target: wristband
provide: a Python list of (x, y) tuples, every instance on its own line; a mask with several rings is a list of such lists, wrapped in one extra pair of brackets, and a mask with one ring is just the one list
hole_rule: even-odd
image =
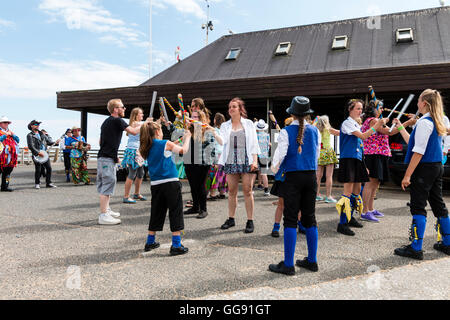
[(400, 125), (402, 126), (397, 127), (397, 128), (399, 132), (404, 129), (404, 126)]
[(179, 137), (178, 141), (181, 145), (182, 143), (182, 139), (180, 138)]
[(375, 134), (376, 132), (376, 131), (372, 126), (371, 129)]

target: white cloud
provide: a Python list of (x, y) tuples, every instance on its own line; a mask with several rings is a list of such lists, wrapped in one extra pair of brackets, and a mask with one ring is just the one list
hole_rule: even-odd
[(121, 66), (106, 63), (99, 61), (71, 61), (53, 60), (37, 61), (33, 63), (23, 64), (17, 64), (5, 63), (0, 60), (0, 97), (13, 98), (28, 98), (43, 99), (51, 97), (55, 97), (56, 91), (94, 89), (131, 86), (138, 85), (144, 82), (148, 77), (145, 73), (135, 70), (128, 69)]
[(142, 39), (146, 35), (138, 30), (131, 24), (128, 26), (126, 22), (113, 16), (110, 12), (99, 5), (97, 0), (42, 0), (38, 8), (51, 17), (50, 22), (65, 22), (68, 29), (79, 29), (103, 35), (100, 39), (104, 41), (105, 37), (113, 37), (120, 41), (120, 45), (124, 46), (130, 43), (136, 45), (141, 45)]
[[(206, 4), (204, 0), (151, 0), (154, 8), (163, 9), (173, 8), (177, 10), (177, 11), (186, 15), (191, 15), (199, 19), (206, 19)], [(135, 2), (147, 7), (149, 6), (150, 0), (129, 0)], [(210, 5), (217, 3), (223, 2), (223, 0), (209, 0)], [(225, 3), (227, 7), (234, 4), (228, 0), (229, 1)]]
[(15, 27), (15, 23), (11, 21), (3, 19), (0, 18), (0, 32), (2, 32), (2, 29), (10, 28), (14, 28)]

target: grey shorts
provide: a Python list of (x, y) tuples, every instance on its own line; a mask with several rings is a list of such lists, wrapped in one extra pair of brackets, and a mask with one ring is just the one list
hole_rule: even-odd
[(116, 172), (116, 168), (114, 160), (109, 158), (98, 158), (97, 161), (97, 181), (96, 179), (97, 190), (99, 194), (104, 195), (110, 196), (114, 194), (117, 179)]

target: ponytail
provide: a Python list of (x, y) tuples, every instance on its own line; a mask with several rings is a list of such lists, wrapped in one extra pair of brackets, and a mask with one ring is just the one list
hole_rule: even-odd
[(145, 123), (141, 126), (140, 131), (140, 145), (139, 152), (144, 159), (147, 159), (150, 150), (157, 131), (161, 129), (161, 127), (158, 123), (154, 122), (149, 122), (151, 123)]
[(443, 101), (442, 97), (439, 91), (430, 89), (427, 89), (422, 92), (421, 96), (424, 103), (428, 105), (430, 112), (430, 114), (434, 122), (437, 132), (439, 136), (445, 136), (447, 133), (447, 129), (445, 126), (443, 118), (444, 114), (444, 110)]
[(301, 154), (302, 153), (302, 149), (304, 133), (304, 121), (305, 117), (304, 116), (302, 117), (294, 117), (298, 119), (299, 123), (299, 127), (297, 136), (297, 140), (296, 140), (299, 145), (298, 152), (299, 153)]

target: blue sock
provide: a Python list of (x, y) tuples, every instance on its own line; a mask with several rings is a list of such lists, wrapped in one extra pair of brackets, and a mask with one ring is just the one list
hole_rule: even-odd
[(300, 220), (299, 220), (297, 224), (298, 224), (298, 229), (304, 232), (306, 231), (306, 229), (302, 224)]
[(317, 259), (318, 239), (318, 229), (315, 225), (314, 227), (308, 228), (306, 230), (306, 235), (308, 250), (308, 261), (312, 263), (317, 263)]
[(284, 228), (284, 248), (285, 254), (284, 263), (286, 267), (293, 267), (294, 265), (294, 257), (297, 238), (297, 232), (296, 228)]
[(147, 244), (153, 244), (155, 241), (155, 235), (148, 235), (147, 240)]
[[(413, 219), (412, 232), (413, 238), (411, 245), (414, 250), (418, 251), (422, 250), (423, 239), (425, 231), (426, 225), (426, 217), (422, 215), (413, 215)], [(417, 234), (417, 239), (416, 237)]]
[(440, 230), (441, 236), (442, 234), (443, 243), (444, 245), (449, 246), (450, 244), (450, 219), (447, 215), (446, 217), (439, 218)]
[(178, 236), (172, 236), (172, 246), (176, 248), (182, 247), (181, 246), (181, 237), (180, 235)]
[(278, 223), (274, 223), (273, 231), (277, 231), (277, 233), (280, 229), (280, 224)]

